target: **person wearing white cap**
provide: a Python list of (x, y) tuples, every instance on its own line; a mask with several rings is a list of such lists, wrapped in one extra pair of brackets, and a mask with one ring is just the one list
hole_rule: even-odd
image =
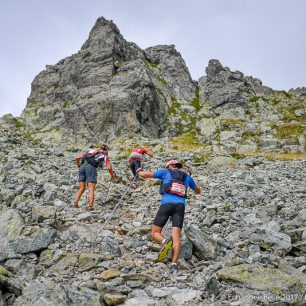
[[(165, 169), (157, 170), (153, 172), (149, 172), (143, 171), (140, 167), (137, 171), (138, 175), (144, 178), (154, 178), (162, 180), (160, 188), (160, 194), (162, 194), (162, 201), (153, 223), (151, 235), (153, 240), (161, 243), (161, 248), (158, 257), (158, 261), (162, 261), (166, 258), (169, 251), (172, 247), (172, 256), (171, 273), (175, 273), (178, 271), (177, 262), (179, 256), (181, 245), (181, 233), (184, 219), (185, 205), (187, 194), (187, 188), (190, 187), (196, 194), (200, 194), (201, 191), (194, 181), (192, 177), (180, 169), (184, 166), (177, 160), (171, 160), (167, 162)], [(165, 239), (161, 232), (167, 222), (170, 216), (171, 217), (172, 225), (172, 238)]]

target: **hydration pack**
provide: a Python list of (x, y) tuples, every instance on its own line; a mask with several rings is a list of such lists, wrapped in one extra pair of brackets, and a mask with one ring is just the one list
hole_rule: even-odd
[(98, 150), (91, 150), (87, 152), (86, 152), (84, 156), (81, 160), (81, 164), (87, 163), (97, 168), (98, 167), (103, 164), (104, 161), (106, 156)]
[(187, 188), (184, 184), (184, 181), (187, 176), (188, 175), (184, 172), (179, 170), (167, 170), (170, 172), (171, 176), (171, 180), (169, 183), (163, 184), (163, 182), (161, 182), (160, 189), (160, 194), (163, 195), (167, 193), (174, 194), (175, 194), (182, 197), (187, 197)]
[(142, 157), (143, 157), (141, 153), (141, 149), (139, 148), (134, 148), (131, 153), (129, 157), (131, 159), (142, 159)]

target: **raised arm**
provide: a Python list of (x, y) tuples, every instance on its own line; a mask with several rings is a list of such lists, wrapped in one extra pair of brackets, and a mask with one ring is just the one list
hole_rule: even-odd
[(145, 178), (153, 178), (154, 176), (153, 172), (149, 172), (141, 170), (137, 171), (137, 174), (142, 177)]

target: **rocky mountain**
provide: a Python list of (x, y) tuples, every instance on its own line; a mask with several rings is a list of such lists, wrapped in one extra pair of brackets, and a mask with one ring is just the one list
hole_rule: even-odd
[(142, 136), (157, 138), (172, 137), (182, 135), (206, 146), (208, 152), (234, 154), (242, 154), (252, 152), (305, 152), (305, 111), (306, 107), (305, 88), (289, 91), (275, 91), (263, 85), (260, 80), (246, 76), (241, 73), (222, 66), (218, 60), (211, 60), (206, 69), (206, 75), (197, 82), (193, 81), (183, 59), (173, 46), (155, 46), (143, 50), (133, 43), (128, 42), (123, 38), (115, 24), (103, 18), (99, 18), (90, 33), (89, 37), (78, 53), (64, 59), (54, 65), (48, 65), (45, 70), (35, 77), (27, 105), (21, 116), (30, 136), (43, 141), (52, 139), (58, 144), (74, 139), (84, 139), (91, 142), (103, 139), (104, 141), (127, 137)]
[[(157, 46), (142, 50), (134, 44), (126, 41), (112, 22), (100, 17), (80, 51), (41, 72), (34, 80), (27, 105), (20, 118), (5, 114), (0, 120), (0, 306), (43, 305), (229, 305), (305, 305), (306, 282), (305, 135), (306, 88), (287, 91), (276, 91), (262, 85), (261, 81), (225, 67), (217, 60), (210, 60), (205, 75), (197, 82), (192, 80), (183, 59), (173, 46)], [(151, 224), (160, 203), (159, 183), (152, 179), (139, 181), (137, 189), (129, 189), (130, 170), (127, 161), (129, 152), (136, 145), (144, 145), (154, 152), (154, 159), (147, 158), (144, 163), (144, 169), (164, 168), (167, 159), (180, 159), (202, 189), (201, 195), (196, 196), (189, 193), (182, 239), (182, 249), (179, 261), (180, 274), (174, 276), (169, 273), (169, 259), (162, 263), (156, 262), (159, 246), (150, 239)], [(86, 212), (87, 192), (81, 200), (79, 209), (72, 208), (74, 196), (78, 189), (76, 156), (88, 149), (90, 144), (106, 142), (110, 145), (110, 160), (120, 180), (113, 184), (105, 170), (99, 173), (94, 212)], [(171, 225), (167, 224), (164, 230), (166, 237), (171, 235)]]
[(54, 65), (46, 67), (33, 81), (31, 94), (28, 100), (27, 106), (22, 115), (25, 120), (30, 123), (34, 131), (60, 129), (92, 139), (92, 132), (100, 138), (108, 139), (120, 136), (125, 136), (141, 134), (146, 136), (155, 137), (162, 135), (167, 126), (172, 127), (175, 123), (167, 122), (167, 111), (177, 99), (183, 104), (190, 105), (195, 96), (196, 87), (193, 83), (183, 59), (173, 46), (158, 46), (142, 50), (137, 46), (124, 40), (117, 27), (112, 23), (100, 17), (91, 31), (88, 39), (78, 53), (67, 58)]

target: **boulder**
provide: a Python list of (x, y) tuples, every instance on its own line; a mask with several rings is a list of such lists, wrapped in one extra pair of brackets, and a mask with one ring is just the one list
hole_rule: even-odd
[(14, 209), (1, 209), (0, 212), (0, 241), (4, 239), (14, 239), (18, 237), (21, 233), (23, 229), (24, 223), (24, 221), (19, 212)]
[(217, 271), (217, 275), (219, 280), (223, 280), (228, 281), (237, 282), (248, 288), (256, 290), (267, 291), (274, 294), (278, 295), (289, 294), (303, 294), (305, 290), (305, 286), (306, 276), (299, 272), (295, 269), (295, 274), (289, 274), (273, 267), (266, 267), (258, 265), (240, 264), (242, 265), (238, 265), (230, 267), (226, 267), (222, 269)]
[(194, 248), (194, 254), (200, 258), (201, 259), (205, 259), (212, 260), (216, 258), (217, 254), (217, 244), (212, 240), (210, 235), (205, 233), (204, 230), (202, 230), (198, 227), (194, 225), (191, 225), (185, 228), (185, 234), (187, 238), (192, 244)]
[(28, 237), (21, 237), (14, 240), (10, 240), (3, 244), (0, 248), (0, 261), (8, 257), (10, 253), (24, 254), (26, 253), (35, 252), (47, 248), (50, 244), (54, 242), (54, 240), (57, 235), (57, 230), (45, 228), (47, 229), (42, 229), (32, 235)]

